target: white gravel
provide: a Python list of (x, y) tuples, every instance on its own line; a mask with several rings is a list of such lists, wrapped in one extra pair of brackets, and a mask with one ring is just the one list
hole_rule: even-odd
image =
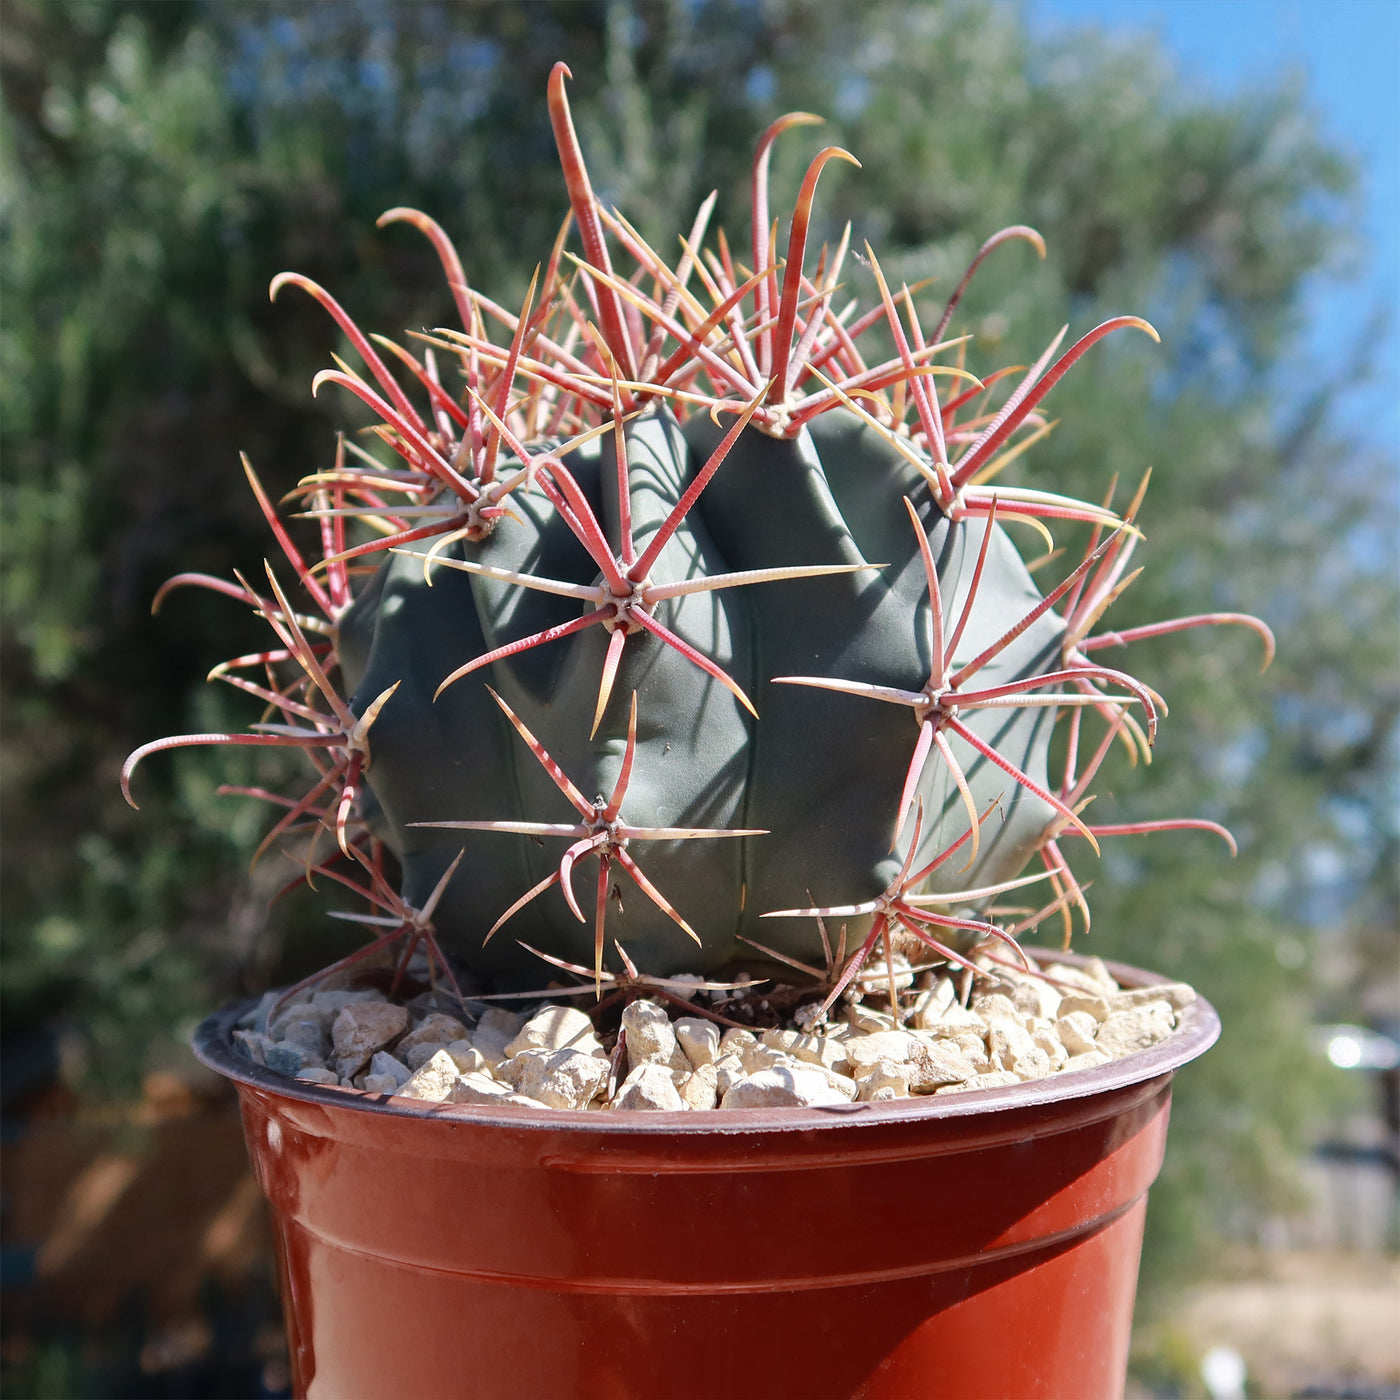
[(997, 966), (962, 999), (963, 978), (924, 972), (899, 1028), (881, 1008), (882, 976), (863, 977), (864, 1000), (844, 1003), (823, 1023), (804, 1005), (786, 1028), (731, 1028), (659, 1000), (634, 999), (621, 1014), (621, 1036), (599, 1036), (585, 1010), (576, 1005), (539, 1004), (528, 1015), (476, 1002), (471, 1013), (440, 994), (400, 1005), (373, 991), (308, 991), (278, 1008), (270, 1027), (266, 1019), (277, 998), (271, 993), (233, 1034), (236, 1045), (251, 1061), (305, 1082), (432, 1102), (512, 1104), (577, 1110), (666, 1111), (833, 1105), (963, 1092), (1070, 1074), (1119, 1059), (1167, 1039), (1196, 993), (1184, 984), (1123, 990), (1098, 959), (1077, 968), (1051, 963), (1043, 975)]

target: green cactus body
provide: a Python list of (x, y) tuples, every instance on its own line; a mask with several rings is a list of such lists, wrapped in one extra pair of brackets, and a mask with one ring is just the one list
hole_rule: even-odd
[[(883, 563), (881, 570), (686, 596), (662, 605), (661, 621), (725, 668), (756, 701), (758, 722), (716, 681), (652, 637), (629, 637), (614, 695), (594, 740), (587, 734), (606, 638), (600, 627), (492, 664), (492, 683), (588, 796), (608, 791), (617, 775), (631, 691), (639, 697), (638, 761), (623, 813), (639, 826), (765, 827), (769, 834), (733, 840), (656, 843), (637, 858), (704, 939), (701, 951), (621, 875), (622, 903), (608, 912), (608, 929), (647, 972), (711, 971), (754, 952), (735, 941), (738, 934), (811, 962), (822, 955), (812, 920), (760, 920), (765, 911), (810, 903), (841, 904), (871, 900), (890, 883), (910, 845), (913, 822), (891, 847), (898, 800), (918, 729), (908, 709), (771, 681), (777, 675), (831, 675), (918, 691), (929, 677), (929, 607), (919, 553), (901, 497), (919, 502), (950, 607), (961, 606), (983, 527), (949, 526), (916, 470), (851, 415), (836, 411), (792, 441), (748, 428), (650, 574), (655, 581), (782, 565)], [(483, 951), (480, 936), (499, 913), (556, 867), (568, 841), (412, 827), (426, 819), (558, 819), (567, 804), (473, 676), (430, 698), (443, 678), (470, 656), (580, 615), (575, 602), (438, 567), (429, 586), (419, 558), (393, 557), (342, 620), (341, 657), (359, 709), (396, 681), (403, 683), (375, 722), (370, 784), (385, 814), (388, 840), (403, 862), (407, 901), (420, 904), (461, 849), (467, 855), (437, 909), (439, 933), (464, 960), (506, 980), (538, 978), (540, 965), (515, 940), (585, 964), (592, 958), (593, 929), (576, 921), (556, 889), (521, 911)], [(666, 516), (722, 434), (702, 415), (681, 428), (661, 409), (628, 428), (633, 525), (641, 541)], [(930, 888), (947, 890), (1012, 878), (1027, 864), (1053, 814), (1007, 775), (957, 740), (979, 809), (996, 803), (975, 868), (946, 872)], [(454, 544), (458, 557), (586, 584), (597, 566), (539, 496), (516, 499), (520, 522), (506, 521), (483, 542)], [(1041, 597), (1003, 530), (997, 526), (962, 652), (974, 656), (1026, 613)], [(1043, 785), (1053, 709), (993, 711), (974, 722), (987, 740)], [(929, 764), (919, 788), (926, 818), (916, 861), (925, 862), (968, 825), (961, 800), (944, 770)], [(1058, 654), (1064, 624), (1047, 613), (994, 663), (988, 685), (1049, 670)], [(611, 454), (578, 452), (568, 462), (604, 520), (616, 521)], [(864, 938), (869, 915), (851, 919), (850, 936)]]

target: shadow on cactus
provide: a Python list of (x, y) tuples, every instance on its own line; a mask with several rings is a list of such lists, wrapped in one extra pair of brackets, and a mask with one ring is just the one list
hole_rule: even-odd
[[(420, 945), (497, 990), (538, 984), (545, 963), (591, 974), (592, 989), (730, 969), (829, 963), (821, 987), (830, 1003), (872, 955), (904, 951), (963, 966), (982, 948), (1016, 959), (1019, 937), (1050, 917), (1065, 936), (1089, 908), (1063, 847), (1133, 832), (1220, 826), (1190, 819), (1095, 827), (1086, 813), (1090, 783), (1113, 748), (1145, 759), (1165, 704), (1147, 685), (1097, 659), (1103, 649), (1206, 623), (1242, 623), (1274, 645), (1262, 622), (1230, 613), (1184, 618), (1122, 632), (1095, 630), (1128, 583), (1141, 490), (1126, 512), (1001, 483), (1002, 469), (1050, 428), (1037, 410), (1059, 379), (1092, 346), (1120, 328), (1156, 333), (1138, 317), (1114, 317), (1061, 351), (1062, 333), (1033, 366), (976, 376), (967, 368), (968, 337), (946, 338), (961, 296), (981, 262), (1007, 241), (1043, 246), (1033, 229), (1010, 227), (988, 239), (929, 331), (907, 286), (892, 291), (867, 246), (880, 301), (863, 311), (841, 295), (850, 233), (808, 267), (807, 231), (821, 169), (847, 152), (825, 148), (807, 168), (781, 254), (768, 208), (768, 162), (775, 138), (810, 115), (777, 120), (757, 146), (748, 259), (706, 232), (715, 197), (703, 205), (674, 267), (593, 195), (569, 114), (562, 63), (549, 80), (548, 103), (573, 211), (518, 315), (471, 287), (447, 235), (426, 215), (396, 208), (379, 222), (409, 222), (434, 244), (462, 325), (393, 341), (365, 336), (330, 294), (301, 276), (280, 275), (326, 308), (364, 363), (325, 371), (314, 382), (354, 393), (379, 421), (297, 488), (294, 512), (319, 523), (321, 558), (306, 558), (244, 463), (296, 586), (177, 576), (246, 602), (273, 630), (268, 650), (224, 663), (212, 674), (262, 701), (264, 716), (245, 733), (176, 735), (135, 751), (122, 779), (149, 753), (195, 743), (301, 747), (310, 763), (309, 787), (291, 794), (239, 789), (281, 810), (264, 844), (363, 899), (375, 950), (396, 944), (403, 964)], [(1088, 528), (1083, 561), (1051, 582), (1059, 557), (1046, 549), (1034, 577), (1006, 531)], [(835, 966), (824, 922), (842, 933)]]

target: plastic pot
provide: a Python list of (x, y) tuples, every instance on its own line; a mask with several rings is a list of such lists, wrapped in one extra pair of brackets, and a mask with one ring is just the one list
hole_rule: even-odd
[[(1214, 1009), (1196, 1000), (1169, 1041), (1111, 1065), (1007, 1088), (828, 1110), (613, 1113), (427, 1105), (292, 1082), (244, 1060), (229, 1040), (242, 1005), (208, 1018), (194, 1039), (199, 1058), (237, 1083), (249, 1152), (274, 1216), (295, 1392), (299, 1396), (561, 1400), (565, 1397), (882, 1397), (1103, 1400), (1122, 1395), (1147, 1192), (1162, 1162), (1174, 1070), (1207, 1050), (1220, 1032)], [(1161, 978), (1114, 966), (1124, 985), (1150, 985)]]

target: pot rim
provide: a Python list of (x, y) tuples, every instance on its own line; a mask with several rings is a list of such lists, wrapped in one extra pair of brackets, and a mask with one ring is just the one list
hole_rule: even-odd
[[(249, 1090), (328, 1108), (463, 1124), (599, 1134), (726, 1134), (812, 1131), (928, 1119), (947, 1120), (1045, 1107), (1111, 1093), (1170, 1076), (1183, 1065), (1205, 1053), (1218, 1040), (1222, 1026), (1215, 1008), (1200, 995), (1180, 1012), (1177, 1027), (1165, 1041), (1105, 1065), (996, 1088), (827, 1107), (625, 1112), (434, 1103), (297, 1080), (253, 1063), (233, 1048), (232, 1033), (241, 1017), (258, 1002), (255, 997), (229, 1004), (202, 1021), (192, 1036), (192, 1051), (205, 1066)], [(1126, 989), (1171, 984), (1174, 979), (1125, 964), (1104, 963)], [(1034, 949), (1038, 961), (1081, 966), (1090, 961), (1087, 955)]]

